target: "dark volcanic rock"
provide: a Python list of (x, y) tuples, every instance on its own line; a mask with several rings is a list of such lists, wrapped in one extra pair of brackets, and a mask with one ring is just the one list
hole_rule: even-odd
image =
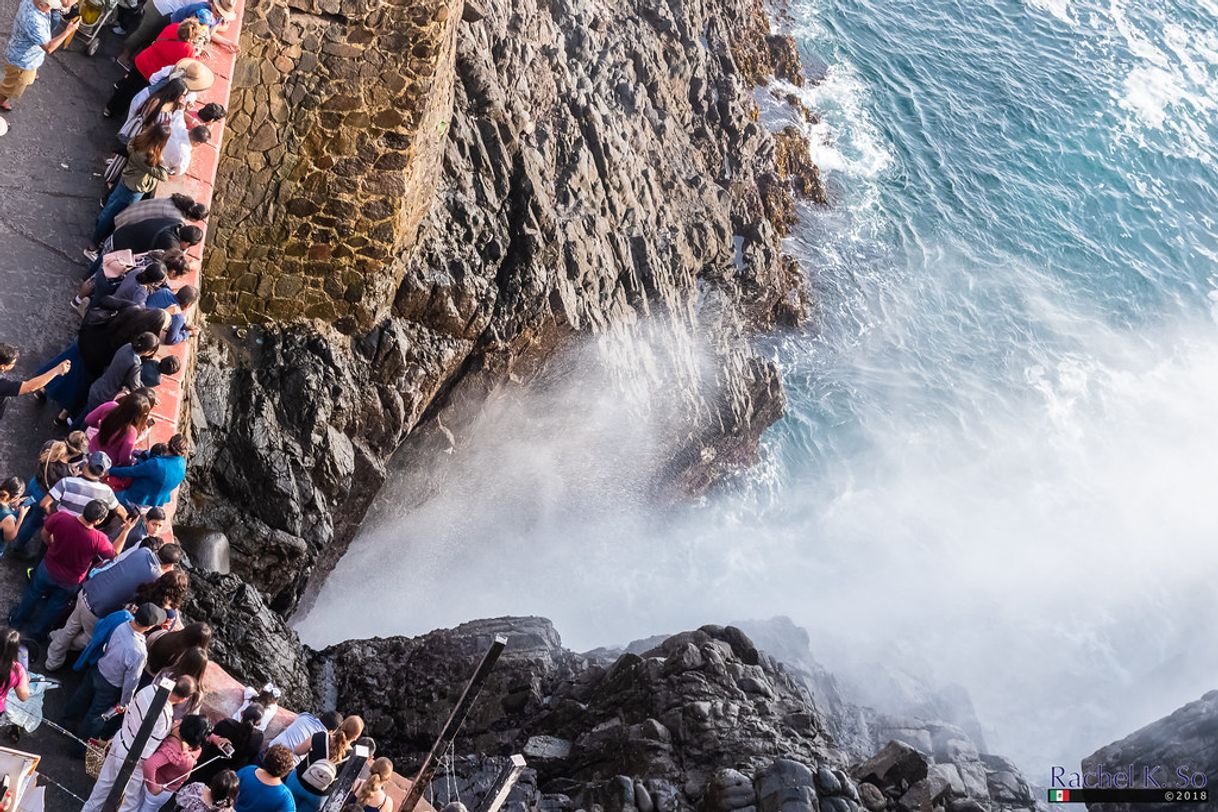
[(271, 681), (283, 691), (285, 707), (304, 709), (313, 706), (313, 692), (309, 683), (305, 651), (296, 634), (281, 618), (264, 604), (257, 591), (235, 576), (192, 569), (190, 598), (182, 610), (189, 621), (207, 621), (214, 629), (211, 658), (237, 679), (256, 687)]
[[(779, 756), (814, 764), (823, 760), (828, 749), (807, 692), (780, 667), (761, 659), (746, 636), (732, 627), (709, 627), (673, 637), (643, 655), (624, 653), (608, 666), (565, 651), (549, 622), (535, 617), (476, 622), (419, 637), (347, 642), (318, 653), (311, 663), (315, 680), (332, 673), (338, 707), (360, 707), (382, 751), (407, 764), (426, 750), (447, 716), (461, 688), (495, 633), (508, 635), (509, 643), (460, 736), (462, 751), (494, 756), (531, 751), (542, 789), (572, 796), (587, 793), (620, 797), (626, 791), (622, 775), (640, 783), (646, 793), (631, 786), (631, 793), (646, 797), (659, 807), (680, 795), (685, 807), (705, 795), (715, 809), (738, 809), (753, 805), (749, 780), (725, 769), (754, 771), (769, 765)], [(810, 787), (813, 772), (802, 765)]]
[[(1026, 783), (1006, 760), (964, 748), (935, 755), (892, 741), (865, 762), (848, 770), (849, 757), (835, 747), (827, 732), (830, 725), (797, 674), (758, 650), (748, 636), (735, 626), (708, 626), (614, 653), (604, 649), (585, 656), (566, 651), (549, 622), (540, 618), (501, 618), (476, 622), (418, 637), (346, 642), (312, 655), (310, 667), (317, 690), (343, 709), (361, 708), (379, 747), (407, 771), (429, 747), (469, 675), (496, 633), (508, 636), (509, 644), (459, 736), (453, 778), (460, 800), (473, 805), (488, 791), (497, 767), (509, 753), (524, 753), (531, 769), (512, 801), (514, 812), (589, 809), (666, 812), (857, 812), (861, 809), (935, 810), (971, 798), (990, 811), (1035, 808)], [(965, 735), (949, 725), (926, 723), (942, 729)]]
[[(599, 3), (481, 0), (456, 28), (452, 100), (431, 207), (410, 243), (384, 263), (388, 279), (401, 279), (389, 318), (354, 335), (351, 323), (312, 321), (250, 329), (214, 328), (204, 343), (192, 397), (197, 443), (184, 519), (223, 530), (233, 542), (234, 571), (259, 588), (281, 612), (294, 606), (319, 555), (325, 567), (340, 555), (384, 479), (386, 459), (410, 436), (406, 463), (424, 466), (443, 444), (426, 433), (461, 435), (462, 419), (453, 401), (479, 402), (488, 391), (513, 381), (537, 385), (562, 372), (545, 362), (578, 336), (634, 329), (643, 321), (665, 324), (703, 352), (698, 376), (672, 380), (683, 406), (666, 424), (660, 456), (672, 463), (658, 476), (673, 493), (697, 492), (754, 461), (760, 434), (784, 409), (777, 368), (749, 345), (756, 332), (802, 321), (808, 310), (805, 280), (796, 264), (781, 253), (780, 230), (791, 223), (793, 187), (812, 189), (807, 161), (793, 161), (789, 138), (781, 149), (791, 173), (779, 172), (775, 138), (759, 124), (751, 86), (773, 72), (798, 80), (798, 56), (790, 39), (772, 35), (760, 0), (654, 0)], [(257, 303), (265, 290), (292, 288), (264, 270), (241, 295)], [(360, 205), (362, 191), (327, 205), (327, 220)], [(350, 282), (349, 290), (385, 287), (382, 278)], [(381, 140), (407, 150), (390, 131)], [(341, 21), (327, 22), (341, 39)], [(243, 76), (261, 67), (242, 64)]]
[[(1135, 764), (1135, 770), (1160, 765), (1165, 769), (1159, 776), (1160, 783), (1175, 785), (1179, 782), (1174, 770), (1183, 767), (1188, 775), (1200, 774), (1211, 779), (1218, 775), (1218, 690), (1215, 690), (1120, 740), (1098, 750), (1082, 761), (1082, 773), (1095, 773), (1101, 766), (1111, 774)], [(1088, 812), (1154, 812), (1185, 808), (1178, 804), (1088, 804)], [(1210, 805), (1215, 805), (1212, 787)], [(1136, 786), (1144, 786), (1139, 775)]]

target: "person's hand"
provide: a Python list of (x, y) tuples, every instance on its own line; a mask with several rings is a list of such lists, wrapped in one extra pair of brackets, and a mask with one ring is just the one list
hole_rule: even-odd
[(76, 17), (69, 22), (67, 26), (67, 30), (74, 31), (78, 29), (81, 23), (81, 17)]
[(61, 376), (69, 373), (71, 369), (71, 360), (63, 360), (56, 368), (56, 374)]
[(156, 795), (160, 795), (163, 790), (163, 786), (154, 782), (149, 782), (148, 786), (152, 793)]

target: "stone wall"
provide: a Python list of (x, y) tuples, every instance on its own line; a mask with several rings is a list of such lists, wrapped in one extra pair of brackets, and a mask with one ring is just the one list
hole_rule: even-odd
[(456, 28), (461, 16), (461, 0), (265, 0), (248, 8), (231, 97), (227, 154), (246, 158), (222, 163), (216, 183), (216, 225), (211, 232), (203, 306), (213, 320), (236, 324), (321, 319), (349, 332), (383, 319), (405, 268), (395, 257), (412, 239), (432, 199), (451, 107)]

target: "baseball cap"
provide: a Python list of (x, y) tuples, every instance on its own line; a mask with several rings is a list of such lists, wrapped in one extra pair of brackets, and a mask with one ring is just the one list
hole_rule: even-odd
[(106, 474), (109, 470), (112, 464), (109, 455), (101, 451), (96, 451), (89, 454), (86, 459), (86, 467), (93, 473), (100, 475)]
[(152, 603), (144, 603), (137, 610), (134, 616), (135, 623), (140, 626), (151, 627), (158, 626), (165, 622), (167, 616), (163, 608)]

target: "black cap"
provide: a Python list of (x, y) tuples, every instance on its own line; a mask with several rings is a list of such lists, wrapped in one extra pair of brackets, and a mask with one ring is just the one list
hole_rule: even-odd
[(134, 620), (137, 625), (145, 627), (153, 627), (158, 626), (165, 622), (166, 616), (165, 610), (153, 603), (144, 603), (137, 610), (134, 616)]

